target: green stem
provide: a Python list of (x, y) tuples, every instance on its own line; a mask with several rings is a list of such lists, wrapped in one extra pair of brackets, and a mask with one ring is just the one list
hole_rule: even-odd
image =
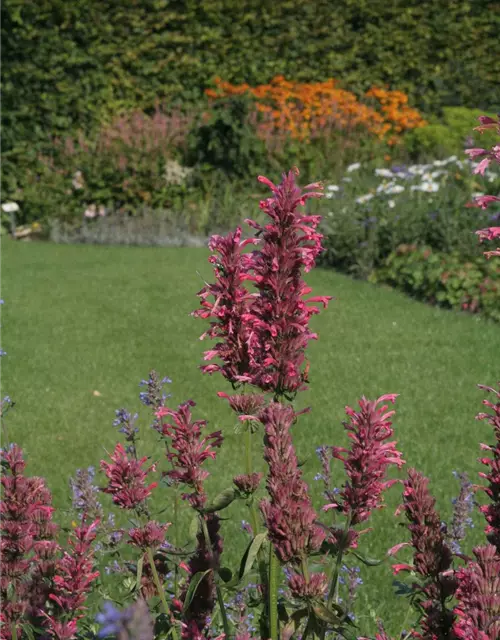
[[(176, 485), (174, 496), (174, 540), (175, 548), (178, 549), (179, 539), (179, 516), (178, 512), (179, 508), (179, 493), (178, 488)], [(176, 562), (174, 565), (174, 593), (177, 599), (179, 595), (178, 590), (178, 580), (179, 568)]]
[[(222, 618), (225, 638), (229, 639), (230, 635), (229, 621), (228, 620), (223, 598), (222, 593), (218, 585), (215, 585), (217, 596), (218, 602)], [(200, 514), (200, 519), (201, 525), (207, 548), (207, 550), (210, 555), (212, 567), (212, 571), (215, 573), (216, 569), (213, 565), (213, 558), (212, 547), (207, 525), (206, 521), (204, 516)]]
[(247, 424), (245, 449), (246, 447), (246, 473), (250, 475), (252, 472), (252, 435), (251, 426), (249, 422)]
[(279, 636), (278, 619), (277, 594), (278, 588), (278, 573), (280, 565), (275, 553), (271, 541), (269, 544), (269, 586), (269, 618), (270, 636), (271, 640), (278, 640)]
[[(331, 578), (331, 580), (328, 597), (327, 604), (328, 609), (330, 610), (334, 599), (337, 597), (338, 579), (344, 552), (343, 546), (350, 527), (350, 520), (349, 516), (346, 520), (341, 541), (341, 545), (339, 549)], [(322, 626), (320, 634), (320, 640), (324, 640), (327, 626), (325, 622)]]
[[(170, 619), (170, 612), (163, 587), (160, 580), (154, 561), (153, 552), (151, 547), (147, 547), (147, 554), (148, 558), (152, 571), (153, 575), (153, 579), (165, 612), (166, 616)], [(172, 635), (175, 640), (177, 640), (177, 632), (174, 625), (172, 625)]]
[(230, 636), (230, 630), (229, 623), (226, 612), (222, 593), (220, 587), (216, 584), (217, 600), (218, 598), (219, 607), (222, 617), (223, 627), (225, 636), (225, 640), (229, 640)]

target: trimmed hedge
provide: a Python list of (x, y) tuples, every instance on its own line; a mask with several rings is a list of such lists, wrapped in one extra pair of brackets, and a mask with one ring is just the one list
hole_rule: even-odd
[(2, 3), (3, 107), (3, 145), (11, 161), (24, 155), (52, 135), (60, 135), (78, 128), (87, 130), (121, 109), (152, 107), (156, 99), (196, 101), (216, 74), (233, 83), (261, 84), (280, 74), (297, 81), (322, 81), (332, 77), (340, 79), (348, 89), (361, 93), (374, 84), (387, 84), (408, 93), (411, 103), (425, 111), (438, 111), (443, 104), (495, 109), (500, 105), (498, 75), (500, 12), (495, 3), (454, 0), (439, 3), (434, 0), (319, 0), (315, 2), (252, 0), (182, 0), (121, 0), (68, 2), (61, 0), (6, 0)]

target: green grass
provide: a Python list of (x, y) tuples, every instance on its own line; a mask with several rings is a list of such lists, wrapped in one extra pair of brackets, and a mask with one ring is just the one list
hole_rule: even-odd
[[(69, 507), (68, 477), (79, 467), (94, 465), (115, 445), (114, 410), (121, 407), (140, 412), (144, 426), (143, 451), (163, 462), (162, 450), (149, 429), (147, 410), (138, 403), (139, 382), (153, 368), (172, 379), (173, 404), (192, 397), (197, 403), (196, 416), (208, 419), (213, 428), (222, 428), (226, 439), (209, 485), (212, 491), (227, 487), (243, 465), (242, 440), (233, 432), (234, 420), (226, 403), (216, 397), (216, 390), (228, 390), (222, 378), (205, 376), (198, 371), (203, 349), (209, 345), (198, 340), (206, 325), (188, 315), (197, 305), (196, 293), (211, 275), (205, 249), (68, 246), (17, 242), (3, 241), (2, 346), (9, 354), (2, 361), (2, 396), (8, 393), (18, 404), (6, 418), (9, 437), (25, 448), (29, 472), (46, 476), (57, 507)], [(362, 393), (371, 399), (388, 392), (400, 392), (394, 424), (399, 445), (407, 462), (427, 474), (444, 518), (450, 514), (450, 499), (458, 492), (451, 470), (466, 470), (476, 480), (480, 442), (492, 440), (487, 423), (474, 421), (484, 395), (475, 385), (497, 382), (500, 328), (475, 317), (443, 311), (406, 299), (402, 294), (351, 279), (330, 271), (318, 269), (307, 277), (315, 293), (336, 296), (329, 309), (312, 320), (320, 339), (310, 345), (311, 387), (299, 397), (298, 406), (312, 406), (311, 413), (300, 417), (293, 434), (300, 458), (311, 456), (305, 470), (318, 508), (321, 504), (319, 487), (311, 480), (319, 468), (313, 451), (321, 444), (346, 444), (342, 423), (345, 404), (354, 405)], [(364, 572), (365, 584), (358, 602), (362, 628), (369, 623), (369, 601), (394, 634), (406, 611), (402, 602), (394, 604), (389, 564)], [(389, 508), (373, 517), (374, 531), (363, 538), (359, 549), (380, 557), (387, 548), (407, 538), (407, 531), (398, 527), (393, 512), (400, 499), (400, 487), (389, 490)], [(226, 538), (245, 543), (238, 523), (245, 514), (238, 506), (229, 508), (238, 519), (225, 524)], [(169, 508), (169, 492), (161, 489), (156, 504)], [(482, 523), (480, 518), (475, 534), (481, 540)], [(262, 456), (256, 449), (255, 456), (263, 470)], [(341, 468), (337, 468), (339, 485), (342, 481)]]

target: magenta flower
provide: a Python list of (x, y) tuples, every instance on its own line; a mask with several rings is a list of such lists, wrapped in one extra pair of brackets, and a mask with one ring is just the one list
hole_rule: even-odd
[[(500, 164), (500, 143), (493, 146), (491, 150), (480, 148), (467, 149), (465, 152), (472, 158), (483, 157), (474, 171), (475, 174), (479, 173), (483, 175), (486, 169), (492, 161), (496, 162)], [(486, 116), (479, 116), (480, 126), (474, 129), (482, 132), (488, 129), (495, 129), (500, 136), (500, 113), (497, 119)], [(500, 235), (500, 227), (490, 227), (492, 228), (483, 229), (475, 232), (479, 237), (480, 241), (488, 240), (492, 240)], [(486, 209), (491, 203), (500, 201), (496, 196), (487, 195), (476, 198), (474, 202), (470, 206), (477, 206)], [(484, 253), (488, 259), (492, 256), (500, 256), (500, 247), (495, 250)]]
[[(9, 640), (14, 629), (21, 638), (20, 622), (28, 619), (35, 621), (48, 596), (49, 581), (53, 574), (59, 546), (56, 541), (57, 527), (52, 521), (52, 497), (42, 478), (24, 476), (25, 464), (21, 448), (14, 444), (8, 448), (1, 450), (3, 473), (1, 478), (2, 498), (0, 503), (1, 563), (0, 592), (4, 625), (1, 630), (2, 636)], [(16, 597), (12, 599), (12, 590)]]
[(303, 481), (290, 433), (290, 429), (296, 417), (293, 407), (272, 402), (263, 412), (260, 418), (265, 428), (265, 440), (264, 457), (270, 467), (266, 485), (271, 499), (264, 499), (260, 504), (270, 540), (281, 562), (290, 562), (298, 565), (312, 551), (318, 550), (325, 536), (321, 528), (315, 524), (317, 517), (309, 496), (307, 484)]
[(243, 419), (248, 419), (257, 416), (265, 404), (266, 400), (262, 394), (235, 394), (230, 396), (224, 392), (219, 392), (216, 394), (220, 397), (228, 400), (231, 409)]
[(309, 341), (318, 337), (309, 329), (309, 318), (319, 312), (319, 308), (309, 303), (321, 303), (325, 308), (332, 296), (306, 297), (312, 290), (302, 280), (301, 273), (302, 269), (307, 272), (314, 266), (316, 257), (322, 250), (321, 240), (323, 236), (315, 230), (322, 217), (315, 215), (301, 215), (296, 208), (304, 204), (308, 198), (321, 196), (319, 183), (307, 185), (304, 189), (305, 193), (296, 185), (294, 176), (299, 172), (295, 169), (284, 175), (282, 183), (278, 187), (266, 178), (259, 176), (259, 181), (269, 186), (273, 192), (273, 196), (261, 202), (260, 207), (270, 217), (270, 222), (263, 226), (251, 220), (245, 220), (249, 225), (257, 230), (262, 239), (261, 248), (252, 252), (248, 258), (248, 274), (244, 277), (255, 284), (258, 294), (242, 318), (249, 328), (247, 333), (251, 368), (251, 383), (266, 391), (272, 391), (275, 395), (292, 394), (304, 388), (306, 376), (302, 369), (305, 349)]
[(386, 394), (374, 401), (369, 401), (364, 397), (359, 401), (360, 411), (346, 407), (346, 413), (350, 419), (344, 426), (352, 442), (350, 448), (332, 447), (332, 457), (342, 461), (348, 480), (338, 495), (338, 501), (325, 506), (324, 510), (336, 508), (347, 516), (351, 527), (367, 520), (374, 509), (383, 508), (383, 492), (398, 480), (386, 480), (387, 469), (391, 464), (401, 468), (405, 462), (402, 458), (402, 454), (396, 449), (396, 441), (384, 442), (394, 435), (392, 424), (389, 419), (396, 412), (392, 411), (385, 413), (388, 405), (377, 406), (386, 399), (393, 403), (398, 394)]
[(191, 407), (196, 405), (191, 399), (179, 405), (177, 410), (161, 407), (155, 415), (159, 419), (169, 415), (172, 419), (172, 423), (164, 423), (162, 427), (162, 433), (170, 438), (172, 450), (166, 455), (174, 468), (165, 474), (176, 482), (183, 483), (193, 489), (193, 493), (182, 495), (196, 508), (202, 508), (206, 501), (203, 483), (209, 473), (201, 467), (208, 458), (215, 459), (216, 455), (215, 449), (221, 446), (223, 439), (220, 430), (203, 436), (201, 431), (208, 423), (204, 420), (192, 421)]
[(183, 610), (184, 623), (182, 634), (183, 640), (189, 640), (196, 637), (203, 638), (203, 631), (209, 623), (209, 619), (214, 609), (216, 596), (214, 574), (220, 567), (220, 557), (223, 549), (222, 540), (219, 534), (220, 520), (216, 514), (208, 514), (205, 519), (209, 542), (209, 546), (201, 528), (197, 536), (197, 549), (188, 562), (190, 575), (188, 583), (182, 595), (182, 600), (184, 601), (190, 581), (197, 573), (206, 571), (211, 569), (198, 584), (196, 592), (188, 608)]
[[(424, 579), (423, 586), (414, 585), (414, 592), (424, 614), (420, 624), (423, 631), (422, 638), (445, 638), (449, 637), (454, 618), (453, 612), (446, 607), (446, 602), (453, 594), (456, 588), (456, 583), (450, 570), (453, 555), (446, 541), (441, 525), (441, 519), (435, 509), (435, 500), (430, 494), (428, 488), (428, 479), (414, 469), (408, 469), (408, 478), (404, 482), (403, 503), (400, 508), (404, 510), (409, 523), (408, 528), (411, 534), (411, 544), (414, 553), (413, 565), (402, 564), (394, 565), (392, 570), (396, 574), (402, 571), (415, 571)], [(401, 543), (389, 550), (390, 556), (409, 543)]]
[(153, 482), (146, 486), (146, 479), (149, 473), (156, 471), (156, 465), (151, 465), (148, 469), (143, 469), (143, 465), (147, 461), (147, 457), (137, 460), (128, 456), (123, 446), (118, 442), (111, 458), (112, 462), (101, 461), (100, 466), (105, 473), (108, 479), (108, 486), (101, 491), (111, 495), (114, 503), (121, 508), (128, 509), (134, 509), (141, 508), (144, 502), (151, 494), (152, 489), (157, 486), (157, 482)]
[(240, 491), (244, 494), (250, 495), (254, 493), (258, 488), (264, 474), (255, 472), (254, 473), (248, 474), (238, 475), (233, 478), (233, 482), (239, 491)]
[(313, 600), (322, 601), (328, 589), (328, 577), (323, 573), (316, 573), (312, 575), (309, 581), (308, 581), (300, 574), (293, 572), (288, 580), (288, 585), (290, 589), (292, 597), (305, 600)]
[(53, 578), (53, 590), (49, 595), (49, 599), (58, 606), (56, 611), (50, 615), (43, 611), (41, 613), (45, 619), (45, 625), (49, 634), (53, 637), (69, 639), (75, 637), (77, 621), (82, 617), (85, 610), (85, 602), (94, 582), (99, 575), (99, 571), (94, 571), (94, 556), (92, 544), (96, 536), (96, 531), (99, 521), (97, 520), (88, 525), (84, 523), (80, 526), (76, 527), (70, 540), (71, 552), (65, 552), (57, 564), (55, 576)]
[(487, 524), (485, 531), (488, 541), (496, 547), (498, 555), (500, 552), (500, 382), (499, 385), (499, 391), (483, 385), (478, 385), (478, 387), (492, 393), (496, 396), (496, 402), (494, 403), (488, 400), (483, 400), (483, 404), (493, 410), (493, 413), (481, 413), (476, 416), (476, 420), (481, 420), (486, 419), (493, 428), (496, 443), (492, 445), (481, 444), (481, 449), (491, 452), (492, 458), (486, 457), (480, 458), (480, 462), (489, 468), (489, 473), (482, 472), (478, 475), (489, 482), (488, 487), (480, 487), (488, 496), (491, 502), (487, 505), (482, 505), (479, 510), (484, 514)]
[(129, 543), (134, 545), (145, 552), (148, 548), (155, 549), (159, 548), (165, 541), (166, 532), (171, 523), (161, 524), (155, 521), (149, 521), (144, 527), (130, 529), (128, 533), (130, 538)]
[(455, 595), (458, 603), (454, 610), (457, 618), (453, 626), (454, 637), (460, 640), (498, 640), (500, 633), (500, 559), (493, 545), (473, 548), (476, 561), (470, 561), (467, 566), (458, 570), (456, 574), (458, 585)]
[[(193, 312), (192, 316), (211, 320), (210, 327), (200, 338), (210, 337), (219, 340), (214, 348), (205, 352), (205, 361), (217, 357), (222, 360), (222, 364), (211, 364), (200, 367), (204, 373), (220, 372), (226, 379), (235, 384), (249, 381), (250, 363), (248, 327), (242, 318), (250, 303), (252, 296), (243, 285), (246, 275), (246, 270), (243, 252), (244, 246), (257, 243), (256, 239), (241, 240), (241, 228), (237, 227), (236, 231), (225, 236), (213, 235), (208, 246), (215, 254), (208, 259), (213, 264), (216, 280), (216, 284), (208, 284), (197, 294), (201, 301), (202, 308)], [(214, 301), (208, 301), (211, 296)]]

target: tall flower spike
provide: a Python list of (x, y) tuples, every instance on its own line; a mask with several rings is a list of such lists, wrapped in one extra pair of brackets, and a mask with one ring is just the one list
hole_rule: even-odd
[(453, 626), (454, 637), (463, 640), (498, 640), (500, 636), (500, 559), (493, 544), (472, 549), (477, 561), (472, 561), (465, 567), (459, 569), (456, 575), (458, 587), (455, 593), (458, 603), (454, 610), (457, 618)]
[(215, 449), (221, 446), (223, 439), (220, 431), (214, 432), (204, 436), (201, 431), (208, 423), (204, 420), (192, 421), (191, 407), (196, 405), (191, 399), (179, 405), (177, 411), (166, 407), (161, 407), (155, 415), (160, 420), (167, 416), (172, 417), (172, 423), (163, 422), (161, 432), (171, 440), (171, 451), (166, 455), (174, 468), (165, 474), (176, 482), (182, 483), (194, 490), (191, 494), (184, 494), (183, 498), (188, 500), (193, 507), (202, 508), (206, 501), (206, 496), (203, 483), (209, 474), (202, 466), (207, 459), (215, 459), (216, 455)]
[[(411, 545), (414, 551), (414, 565), (399, 564), (393, 566), (394, 573), (404, 570), (415, 570), (425, 581), (422, 587), (413, 586), (424, 614), (421, 624), (423, 632), (422, 638), (448, 638), (452, 627), (454, 615), (446, 606), (446, 600), (453, 595), (456, 584), (449, 572), (452, 562), (452, 553), (446, 542), (439, 515), (435, 509), (435, 500), (430, 494), (428, 488), (428, 479), (414, 469), (408, 469), (408, 477), (404, 482), (403, 503), (401, 507), (404, 511), (409, 522), (408, 528), (411, 534)], [(390, 556), (407, 543), (397, 545), (389, 551)]]
[[(469, 155), (471, 159), (481, 157), (483, 158), (474, 170), (474, 173), (483, 175), (485, 171), (491, 162), (495, 162), (500, 164), (500, 142), (489, 150), (478, 148), (467, 149), (465, 152)], [(479, 116), (480, 126), (474, 128), (482, 133), (488, 129), (495, 130), (500, 136), (500, 113), (496, 119), (488, 116)], [(475, 231), (481, 242), (485, 240), (493, 240), (500, 237), (500, 227), (492, 227)], [(500, 202), (500, 198), (492, 195), (483, 195), (475, 199), (475, 201), (467, 206), (476, 206), (485, 209), (493, 202)], [(495, 250), (484, 253), (488, 259), (492, 256), (500, 256), (500, 247)]]
[(303, 480), (291, 438), (290, 429), (296, 417), (293, 408), (279, 403), (273, 403), (262, 412), (261, 420), (265, 428), (265, 440), (264, 457), (269, 466), (267, 485), (270, 498), (262, 501), (260, 505), (270, 540), (281, 562), (290, 562), (300, 566), (301, 560), (307, 556), (310, 551), (318, 550), (324, 538), (324, 532), (315, 524), (317, 516), (310, 499), (307, 485)]
[(250, 381), (250, 360), (248, 336), (248, 328), (243, 320), (243, 315), (247, 310), (253, 297), (243, 285), (246, 273), (243, 251), (246, 245), (258, 243), (256, 239), (241, 240), (241, 228), (237, 227), (236, 231), (224, 236), (215, 235), (210, 239), (209, 248), (214, 253), (208, 260), (213, 264), (216, 283), (207, 285), (197, 294), (201, 301), (201, 308), (190, 314), (196, 317), (211, 320), (210, 327), (199, 339), (209, 337), (218, 341), (213, 348), (205, 352), (205, 361), (218, 357), (223, 363), (201, 366), (202, 372), (209, 373), (219, 372), (234, 385)]
[(337, 508), (349, 517), (350, 524), (353, 526), (367, 520), (373, 510), (383, 507), (383, 492), (398, 480), (386, 480), (387, 469), (391, 464), (401, 468), (405, 462), (402, 458), (402, 454), (396, 449), (396, 441), (384, 442), (394, 434), (390, 419), (394, 411), (385, 412), (389, 405), (377, 406), (387, 400), (394, 403), (398, 394), (386, 394), (371, 402), (363, 397), (359, 402), (360, 410), (356, 411), (346, 406), (346, 413), (351, 419), (343, 424), (352, 442), (350, 448), (332, 447), (332, 457), (342, 461), (348, 480), (338, 495), (338, 501), (324, 507), (324, 509)]
[(48, 579), (52, 577), (56, 555), (60, 549), (56, 541), (57, 527), (52, 521), (52, 497), (42, 478), (24, 476), (25, 464), (21, 448), (14, 444), (6, 449), (1, 450), (3, 473), (1, 478), (2, 498), (0, 505), (1, 558), (2, 572), (0, 579), (0, 594), (2, 602), (3, 624), (1, 631), (2, 637), (10, 640), (13, 629), (21, 637), (20, 623), (24, 620), (34, 621), (47, 598), (49, 585)]
[(151, 490), (157, 486), (156, 481), (146, 486), (146, 480), (148, 473), (156, 471), (156, 466), (152, 465), (146, 469), (142, 468), (148, 457), (137, 460), (127, 454), (123, 446), (119, 442), (115, 448), (114, 452), (111, 456), (111, 463), (105, 461), (101, 461), (100, 466), (105, 473), (108, 479), (108, 486), (101, 491), (111, 495), (114, 503), (120, 507), (126, 509), (134, 509), (141, 508), (146, 499), (151, 495)]
[(478, 475), (488, 481), (488, 487), (481, 487), (490, 499), (489, 505), (483, 505), (479, 508), (484, 515), (487, 522), (487, 526), (485, 530), (488, 541), (496, 547), (498, 555), (500, 552), (500, 383), (498, 383), (499, 391), (483, 385), (478, 385), (479, 388), (494, 394), (496, 401), (483, 400), (483, 404), (492, 410), (494, 413), (481, 413), (476, 416), (476, 420), (487, 420), (492, 427), (494, 432), (495, 444), (491, 445), (481, 444), (481, 449), (491, 452), (492, 458), (486, 457), (480, 458), (480, 462), (489, 468), (489, 473), (482, 472)]
[(307, 272), (314, 266), (316, 257), (322, 250), (321, 240), (323, 236), (316, 230), (321, 218), (317, 215), (301, 215), (297, 210), (298, 205), (304, 205), (307, 199), (321, 196), (322, 185), (318, 183), (307, 185), (303, 192), (295, 183), (295, 176), (299, 172), (295, 169), (283, 175), (282, 183), (277, 186), (261, 175), (258, 180), (272, 189), (273, 195), (260, 203), (260, 208), (270, 217), (270, 222), (263, 226), (251, 220), (245, 220), (249, 225), (257, 230), (262, 239), (262, 246), (247, 257), (247, 279), (254, 283), (258, 294), (248, 310), (242, 317), (249, 327), (248, 340), (252, 376), (250, 381), (264, 391), (272, 391), (275, 395), (292, 394), (305, 388), (306, 373), (302, 370), (305, 350), (309, 341), (318, 337), (308, 328), (311, 315), (319, 313), (319, 308), (309, 303), (321, 303), (325, 308), (332, 296), (306, 297), (312, 291), (301, 278), (302, 269)]

